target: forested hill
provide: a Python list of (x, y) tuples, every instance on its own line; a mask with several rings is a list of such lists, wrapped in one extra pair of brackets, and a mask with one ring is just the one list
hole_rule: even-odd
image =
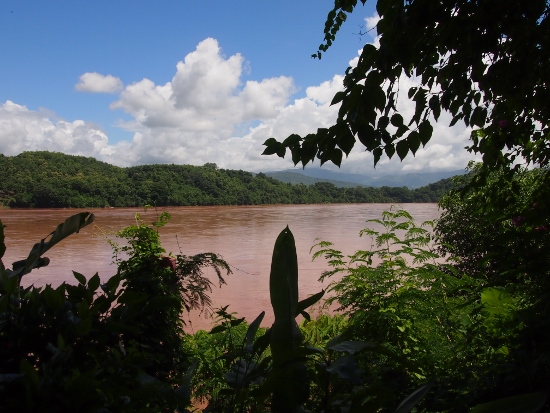
[(148, 165), (120, 168), (92, 158), (45, 152), (27, 152), (11, 157), (0, 155), (0, 205), (15, 207), (103, 207), (108, 206), (119, 207), (142, 206), (146, 204), (162, 206), (279, 204), (322, 203), (357, 203), (362, 202), (377, 203), (436, 202), (442, 194), (453, 186), (449, 178), (415, 190), (388, 187), (374, 188), (368, 187), (338, 188), (326, 181), (307, 186), (302, 184), (294, 185), (281, 182), (261, 173), (256, 175), (240, 170), (218, 169), (214, 163), (202, 166), (180, 165)]

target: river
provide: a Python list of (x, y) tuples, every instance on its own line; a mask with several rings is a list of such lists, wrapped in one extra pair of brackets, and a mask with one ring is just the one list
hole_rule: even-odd
[[(52, 248), (46, 255), (52, 260), (49, 266), (34, 271), (23, 278), (23, 285), (42, 286), (46, 284), (58, 285), (63, 282), (76, 283), (71, 270), (83, 273), (88, 279), (97, 272), (102, 280), (106, 280), (117, 271), (112, 264), (112, 250), (105, 238), (115, 239), (112, 234), (128, 225), (135, 223), (135, 214), (140, 212), (147, 223), (154, 221), (158, 212), (167, 211), (172, 217), (169, 224), (160, 230), (163, 246), (169, 253), (191, 255), (202, 252), (211, 252), (221, 255), (232, 267), (233, 273), (226, 277), (227, 284), (215, 289), (212, 294), (214, 307), (229, 305), (228, 311), (236, 312), (251, 322), (261, 311), (266, 310), (265, 326), (273, 321), (269, 296), (269, 272), (274, 243), (278, 234), (288, 225), (296, 240), (299, 268), (299, 282), (300, 300), (327, 287), (328, 282), (319, 283), (318, 278), (328, 267), (323, 259), (311, 260), (310, 247), (319, 239), (333, 242), (335, 248), (347, 254), (370, 247), (369, 238), (359, 238), (359, 231), (366, 226), (365, 220), (380, 218), (383, 211), (390, 208), (391, 204), (325, 204), (315, 205), (218, 206), (214, 207), (168, 207), (145, 211), (137, 208), (89, 209), (95, 216), (95, 222)], [(0, 218), (4, 224), (7, 250), (2, 261), (10, 268), (11, 263), (26, 257), (33, 244), (46, 236), (67, 217), (83, 210), (69, 209), (0, 209)], [(403, 208), (410, 212), (417, 222), (435, 219), (441, 214), (436, 204), (402, 204)], [(191, 313), (186, 319), (188, 332), (210, 328), (212, 320), (203, 314)], [(217, 276), (212, 269), (205, 272), (214, 282)]]

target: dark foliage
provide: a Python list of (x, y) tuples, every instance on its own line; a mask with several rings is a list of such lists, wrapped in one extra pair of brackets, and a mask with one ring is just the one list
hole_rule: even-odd
[(231, 205), (339, 203), (378, 203), (437, 202), (444, 191), (451, 188), (452, 182), (448, 179), (414, 190), (386, 187), (379, 188), (363, 187), (338, 188), (330, 183), (322, 182), (307, 186), (302, 184), (290, 185), (269, 177), (262, 173), (255, 175), (246, 171), (220, 169), (209, 163), (201, 167), (188, 165), (145, 165), (126, 168), (120, 168), (90, 158), (47, 152), (26, 152), (13, 157), (0, 156), (0, 204), (12, 207), (56, 208), (67, 207), (81, 208), (100, 207), (134, 207), (148, 204), (160, 206)]

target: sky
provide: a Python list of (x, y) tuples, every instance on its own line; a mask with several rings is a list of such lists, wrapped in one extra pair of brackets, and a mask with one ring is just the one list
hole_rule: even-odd
[[(334, 3), (330, 0), (280, 0), (276, 2), (251, 1), (141, 0), (1, 0), (0, 12), (0, 153), (10, 157), (25, 151), (45, 150), (92, 157), (119, 166), (161, 163), (202, 165), (215, 162), (219, 167), (257, 172), (293, 168), (290, 157), (262, 156), (264, 141), (271, 137), (282, 140), (292, 133), (303, 135), (333, 124), (339, 107), (329, 105), (335, 93), (343, 89), (342, 82), (346, 68), (354, 63), (365, 43), (377, 43), (375, 1), (359, 5), (343, 26), (331, 48), (320, 60), (312, 58), (323, 38), (324, 22)], [(470, 131), (459, 124), (449, 129), (450, 117), (443, 114), (434, 129), (434, 136), (428, 145), (403, 161), (382, 159), (374, 170), (372, 155), (358, 143), (348, 158), (342, 162), (341, 171), (369, 175), (464, 169), (473, 156), (463, 148), (468, 145)], [(397, 104), (405, 115), (415, 110), (407, 101)], [(402, 79), (401, 86), (407, 88), (414, 84), (414, 79)], [(325, 164), (323, 168), (338, 170), (334, 165)], [(306, 167), (320, 167), (318, 163)]]

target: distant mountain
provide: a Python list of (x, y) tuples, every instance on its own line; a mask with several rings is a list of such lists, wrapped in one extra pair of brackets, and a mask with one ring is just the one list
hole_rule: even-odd
[(419, 172), (404, 174), (392, 174), (375, 177), (358, 174), (339, 172), (319, 168), (311, 169), (289, 169), (281, 171), (275, 171), (267, 172), (264, 174), (287, 183), (303, 183), (307, 185), (313, 184), (317, 182), (329, 182), (338, 187), (349, 187), (362, 186), (381, 187), (385, 186), (394, 187), (407, 187), (410, 189), (415, 189), (454, 176), (464, 174), (466, 170), (461, 170), (434, 172)]
[(312, 185), (316, 183), (322, 182), (326, 182), (331, 183), (337, 187), (342, 188), (350, 188), (359, 186), (363, 186), (359, 184), (354, 182), (350, 182), (328, 179), (316, 178), (312, 177), (296, 172), (291, 172), (295, 170), (289, 170), (285, 171), (269, 172), (265, 173), (265, 175), (278, 180), (286, 183)]

